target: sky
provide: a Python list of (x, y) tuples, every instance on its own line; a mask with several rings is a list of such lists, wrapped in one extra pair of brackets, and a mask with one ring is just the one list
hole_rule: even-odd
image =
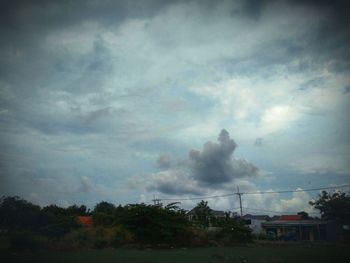
[[(79, 1), (1, 1), (0, 32), (0, 195), (16, 195), (40, 205), (57, 204), (63, 206), (82, 204), (92, 207), (102, 200), (118, 204), (145, 202), (151, 204), (153, 198), (181, 199), (235, 193), (238, 187), (241, 192), (290, 190), (329, 187), (350, 183), (350, 73), (350, 25), (347, 1), (277, 1), (271, 0), (231, 1)], [(284, 213), (301, 211), (314, 212), (307, 202), (317, 197), (318, 192), (298, 192), (285, 194), (242, 195), (244, 213), (262, 214), (271, 213), (257, 209)], [(238, 196), (207, 199), (211, 208), (238, 212)], [(199, 200), (183, 200), (181, 206), (190, 210)]]

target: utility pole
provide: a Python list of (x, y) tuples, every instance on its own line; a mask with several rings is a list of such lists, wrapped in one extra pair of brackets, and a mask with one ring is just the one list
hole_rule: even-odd
[(161, 200), (162, 199), (157, 199), (154, 194), (152, 202), (153, 200), (154, 204), (155, 205), (159, 205)]
[(242, 207), (242, 202), (241, 197), (242, 193), (239, 192), (239, 188), (237, 185), (237, 194), (239, 198), (240, 206), (240, 210), (241, 218), (243, 216)]

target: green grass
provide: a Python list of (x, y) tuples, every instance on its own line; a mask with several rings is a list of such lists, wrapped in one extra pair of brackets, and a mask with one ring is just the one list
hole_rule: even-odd
[(265, 246), (255, 246), (245, 247), (241, 246), (233, 247), (220, 247), (200, 248), (178, 249), (146, 249), (142, 250), (132, 249), (114, 249), (66, 251), (24, 252), (18, 253), (8, 252), (2, 253), (0, 260), (5, 263), (10, 262), (47, 262), (51, 263), (60, 262), (70, 263), (81, 262), (85, 263), (100, 262), (126, 262), (131, 263), (135, 262), (152, 263), (162, 262), (169, 263), (176, 262), (185, 263), (189, 262), (193, 263), (222, 262), (254, 262), (265, 263), (292, 262), (302, 263), (319, 262), (349, 262), (349, 246), (341, 245), (324, 245), (312, 246), (308, 245), (298, 246), (293, 245), (283, 246), (275, 246), (271, 245)]

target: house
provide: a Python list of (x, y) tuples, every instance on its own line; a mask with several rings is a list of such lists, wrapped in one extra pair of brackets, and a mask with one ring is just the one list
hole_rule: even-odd
[(231, 215), (230, 214), (226, 214), (228, 213), (223, 211), (217, 210), (211, 210), (211, 216), (217, 218), (226, 218), (227, 215)]
[(335, 221), (329, 221), (310, 219), (302, 219), (302, 216), (298, 215), (281, 215), (278, 219), (262, 223), (262, 227), (267, 235), (271, 237), (272, 236), (279, 240), (292, 241), (290, 240), (299, 241), (310, 241), (319, 240), (336, 241), (341, 239), (342, 233), (342, 225)]
[(265, 231), (262, 227), (262, 223), (266, 222), (271, 219), (270, 218), (268, 215), (255, 215), (247, 214), (243, 216), (243, 218), (247, 223), (248, 227), (251, 229), (253, 234), (261, 234), (265, 233)]
[[(227, 214), (230, 216), (231, 216), (231, 213), (226, 212), (218, 210), (210, 210), (210, 217), (213, 217), (217, 219), (220, 218), (225, 218)], [(189, 221), (191, 221), (195, 219), (196, 218), (196, 214), (194, 209), (191, 210), (186, 214)]]
[[(232, 216), (232, 213), (218, 210), (212, 210), (211, 208), (210, 213), (207, 217), (209, 227), (211, 227), (215, 226), (218, 219), (223, 219), (227, 217), (227, 216), (230, 217)], [(189, 221), (196, 221), (196, 219), (198, 219), (196, 214), (195, 209), (191, 209), (186, 215)]]
[(78, 216), (77, 220), (79, 224), (81, 224), (83, 226), (88, 227), (92, 227), (93, 225), (93, 220), (92, 216)]

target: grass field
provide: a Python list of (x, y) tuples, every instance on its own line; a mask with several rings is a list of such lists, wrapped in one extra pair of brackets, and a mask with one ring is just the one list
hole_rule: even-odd
[(2, 253), (0, 260), (5, 263), (10, 262), (47, 262), (51, 263), (60, 262), (72, 263), (81, 262), (87, 263), (98, 262), (140, 262), (151, 263), (162, 262), (169, 263), (176, 262), (185, 263), (189, 262), (193, 263), (222, 262), (257, 262), (261, 263), (266, 262), (294, 262), (300, 263), (307, 262), (338, 262), (350, 262), (349, 250), (350, 246), (340, 245), (297, 245), (282, 245), (277, 245), (260, 246), (255, 245), (251, 246), (221, 247), (200, 248), (178, 249), (146, 249), (142, 250), (132, 249), (115, 249), (93, 250), (63, 251), (27, 252), (16, 253), (12, 252)]

